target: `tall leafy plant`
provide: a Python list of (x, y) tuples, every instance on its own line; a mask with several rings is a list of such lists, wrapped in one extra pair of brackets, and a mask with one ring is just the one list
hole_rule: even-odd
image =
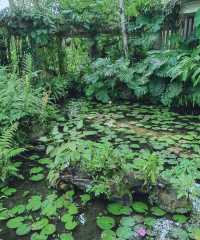
[(10, 72), (4, 68), (0, 68), (0, 92), (1, 96), (0, 101), (0, 107), (1, 111), (0, 116), (1, 124), (4, 126), (8, 126), (13, 123), (20, 120), (24, 121), (28, 121), (30, 119), (36, 119), (36, 118), (40, 120), (40, 122), (45, 121), (49, 114), (53, 112), (53, 107), (51, 107), (48, 93), (44, 89), (35, 87), (34, 85), (33, 78), (37, 75), (32, 69), (32, 61), (31, 57), (27, 55), (23, 62), (23, 72), (21, 77), (15, 72)]
[(13, 125), (4, 131), (0, 138), (0, 178), (1, 182), (3, 182), (7, 180), (10, 176), (19, 176), (17, 165), (19, 165), (11, 160), (20, 154), (25, 151), (25, 149), (19, 147), (14, 144), (14, 138), (17, 128), (17, 124), (15, 124)]
[(132, 72), (130, 68), (129, 67), (129, 62), (123, 59), (120, 59), (115, 62), (112, 62), (112, 60), (108, 58), (103, 59), (102, 58), (98, 59), (92, 64), (92, 68), (90, 73), (85, 76), (86, 86), (86, 94), (87, 96), (96, 98), (96, 99), (105, 103), (110, 101), (113, 99), (117, 98), (122, 91), (126, 88), (126, 84), (132, 81)]

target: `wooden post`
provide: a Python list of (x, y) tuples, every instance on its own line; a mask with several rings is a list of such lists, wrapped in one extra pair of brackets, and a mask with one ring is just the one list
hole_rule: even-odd
[(63, 40), (61, 36), (58, 36), (57, 38), (57, 42), (58, 50), (57, 48), (58, 58), (59, 72), (61, 75), (65, 73), (64, 60), (64, 53), (62, 47), (63, 49), (62, 42)]
[(9, 2), (10, 10), (13, 11), (15, 10), (16, 6), (14, 2), (14, 0), (9, 0)]
[(127, 33), (126, 24), (125, 9), (124, 0), (119, 0), (119, 8), (121, 23), (121, 27), (123, 42), (124, 54), (127, 59), (128, 57), (128, 38)]

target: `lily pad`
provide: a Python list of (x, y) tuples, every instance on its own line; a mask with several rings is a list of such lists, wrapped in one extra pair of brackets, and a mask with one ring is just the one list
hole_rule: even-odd
[(34, 233), (31, 237), (31, 240), (47, 240), (48, 238), (48, 236), (47, 235), (43, 235), (38, 233)]
[(18, 214), (20, 215), (21, 214), (25, 212), (26, 208), (25, 206), (21, 204), (22, 205), (18, 205), (14, 207), (10, 210), (11, 213), (15, 215)]
[(63, 215), (61, 219), (61, 221), (65, 223), (65, 228), (68, 230), (73, 230), (78, 224), (75, 220), (74, 222), (74, 218), (73, 215), (71, 215), (67, 213), (68, 214)]
[(32, 169), (31, 167), (30, 173), (31, 175), (41, 173), (44, 169), (41, 167), (33, 167)]
[(24, 217), (15, 217), (17, 218), (13, 218), (8, 221), (6, 225), (8, 228), (13, 229), (17, 228), (21, 225), (22, 225), (23, 220), (24, 222)]
[(174, 215), (173, 218), (173, 220), (177, 222), (182, 224), (186, 222), (187, 222), (188, 218), (184, 215), (176, 214), (178, 215)]
[(77, 206), (73, 203), (70, 204), (66, 206), (68, 210), (68, 213), (72, 215), (76, 215), (79, 211)]
[(151, 217), (146, 217), (144, 220), (144, 224), (149, 227), (153, 227), (155, 224), (157, 220), (155, 218)]
[(138, 213), (146, 213), (148, 210), (148, 205), (146, 203), (142, 202), (134, 202), (132, 205), (133, 210)]
[(40, 230), (44, 228), (48, 223), (48, 219), (46, 218), (44, 218), (32, 224), (32, 230)]
[(10, 218), (15, 217), (13, 216), (15, 215), (8, 210), (6, 209), (0, 212), (0, 222), (2, 220), (6, 220)]
[(72, 190), (68, 191), (64, 194), (65, 198), (69, 200), (73, 200), (73, 198), (75, 194), (76, 193)]
[(23, 236), (28, 234), (29, 232), (30, 234), (31, 228), (28, 224), (21, 224), (17, 229), (16, 234), (19, 236)]
[(97, 224), (100, 229), (104, 230), (108, 230), (112, 229), (115, 225), (115, 220), (113, 218), (106, 216), (99, 216), (101, 217), (97, 217)]
[(122, 226), (131, 227), (135, 225), (136, 223), (134, 217), (122, 217), (120, 221), (120, 223)]
[(156, 216), (162, 217), (162, 216), (166, 215), (166, 212), (158, 207), (152, 207), (151, 210), (152, 214)]
[(43, 180), (45, 177), (45, 175), (41, 173), (39, 174), (37, 174), (30, 177), (30, 180), (35, 182)]
[(130, 215), (132, 211), (131, 208), (130, 208), (126, 206), (121, 205), (123, 204), (117, 203), (112, 203), (110, 204), (109, 204), (107, 208), (108, 212), (114, 215)]
[(84, 205), (91, 200), (91, 196), (88, 194), (84, 194), (80, 196), (80, 198), (83, 205), (84, 203)]
[(116, 232), (116, 233), (119, 238), (124, 240), (125, 239), (127, 240), (132, 238), (134, 234), (133, 230), (131, 228), (127, 227), (119, 227)]
[(42, 215), (49, 217), (54, 216), (56, 216), (57, 212), (57, 210), (56, 206), (51, 203), (49, 203), (45, 206), (42, 206)]
[(71, 233), (64, 233), (62, 234), (61, 234), (59, 239), (62, 240), (74, 240), (74, 239)]
[(36, 196), (32, 196), (28, 201), (28, 203), (26, 207), (28, 211), (36, 211), (40, 209), (41, 207), (42, 202), (41, 201), (41, 196), (35, 195)]
[(72, 221), (70, 222), (66, 222), (65, 227), (66, 230), (70, 230), (70, 231), (76, 228), (78, 224), (76, 221)]
[(52, 163), (52, 160), (48, 158), (46, 158), (38, 160), (38, 164), (39, 163), (42, 165), (48, 165)]
[(55, 203), (55, 207), (59, 209), (63, 208), (65, 203), (65, 200), (63, 196), (59, 197), (58, 199), (56, 199)]
[(114, 231), (110, 230), (106, 230), (102, 232), (101, 236), (101, 240), (116, 240), (116, 233)]
[(4, 187), (6, 188), (1, 189), (1, 191), (3, 194), (4, 195), (8, 197), (12, 196), (13, 194), (14, 196), (14, 192), (15, 194), (17, 190), (14, 188), (8, 187)]
[(55, 234), (56, 229), (55, 225), (51, 224), (47, 224), (46, 227), (45, 225), (41, 232), (41, 235), (45, 235), (49, 236), (53, 234), (54, 232)]
[(61, 217), (61, 221), (65, 223), (65, 222), (70, 221), (74, 220), (73, 219), (73, 216), (67, 213), (65, 214)]

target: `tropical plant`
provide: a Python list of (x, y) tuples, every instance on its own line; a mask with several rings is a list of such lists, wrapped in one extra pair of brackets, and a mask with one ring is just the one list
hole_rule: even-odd
[(11, 160), (26, 150), (24, 148), (20, 148), (14, 145), (14, 138), (17, 128), (17, 124), (15, 124), (13, 125), (4, 131), (4, 132), (0, 138), (0, 178), (1, 182), (4, 182), (11, 176), (23, 177), (19, 174), (18, 169), (19, 162), (13, 162)]
[(27, 57), (24, 63), (25, 63), (24, 72), (21, 78), (15, 73), (10, 73), (4, 68), (0, 68), (0, 92), (1, 96), (0, 103), (1, 112), (0, 117), (2, 127), (3, 126), (8, 126), (13, 123), (17, 121), (27, 121), (31, 119), (35, 119), (36, 118), (40, 120), (40, 123), (45, 122), (48, 117), (53, 115), (54, 111), (53, 106), (49, 102), (49, 94), (42, 89), (33, 87), (32, 78), (34, 74), (31, 69), (31, 61), (29, 57)]
[(149, 153), (151, 152), (147, 151), (140, 154), (139, 159), (135, 160), (133, 164), (133, 168), (137, 170), (140, 176), (144, 181), (144, 185), (156, 185), (161, 172), (163, 169), (164, 161), (159, 156), (154, 153)]
[(123, 59), (120, 59), (113, 63), (111, 59), (107, 58), (108, 59), (104, 59), (100, 58), (95, 61), (92, 66), (92, 70), (90, 74), (85, 75), (86, 87), (86, 95), (89, 97), (93, 97), (100, 101), (104, 102), (105, 103), (110, 101), (119, 97), (119, 92), (124, 92), (122, 91), (126, 89), (126, 84), (130, 82), (133, 82), (132, 72), (130, 68), (129, 67), (129, 62)]
[[(60, 176), (56, 172), (61, 172), (67, 168), (77, 168), (86, 173), (90, 176), (92, 180), (91, 185), (87, 190), (95, 193), (96, 195), (105, 194), (109, 196), (112, 192), (116, 192), (121, 195), (128, 192), (128, 187), (126, 190), (123, 185), (123, 179), (126, 175), (127, 167), (126, 169), (125, 165), (134, 158), (134, 153), (130, 152), (126, 146), (122, 146), (117, 148), (113, 148), (111, 144), (107, 142), (99, 143), (78, 139), (78, 140), (65, 143), (52, 148), (48, 152), (55, 160), (51, 167), (49, 177), (52, 179)], [(56, 179), (53, 180), (56, 182)]]
[(196, 186), (196, 180), (199, 179), (199, 173), (200, 175), (199, 169), (199, 165), (200, 163), (198, 158), (192, 160), (184, 159), (174, 167), (170, 169), (163, 171), (161, 176), (169, 183), (171, 184), (173, 188), (177, 191), (177, 196), (179, 199), (184, 197), (188, 199), (191, 199), (199, 195), (199, 192), (197, 187)]

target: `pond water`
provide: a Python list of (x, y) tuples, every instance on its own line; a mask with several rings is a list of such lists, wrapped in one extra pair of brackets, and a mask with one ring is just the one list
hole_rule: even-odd
[[(112, 203), (102, 198), (96, 199), (88, 199), (84, 204), (81, 200), (81, 196), (85, 196), (84, 193), (73, 189), (66, 192), (59, 192), (49, 187), (49, 183), (46, 179), (48, 172), (48, 167), (52, 160), (48, 155), (39, 152), (35, 154), (27, 157), (23, 164), (23, 170), (24, 180), (16, 180), (10, 183), (9, 187), (1, 189), (0, 198), (0, 240), (43, 240), (47, 239), (52, 240), (81, 240), (109, 240), (116, 239), (120, 240), (149, 239), (167, 240), (168, 239), (178, 239), (182, 240), (187, 239), (200, 239), (200, 226), (198, 222), (192, 220), (191, 212), (185, 215), (181, 214), (169, 213), (150, 204), (145, 196), (137, 195), (134, 198), (135, 205), (127, 206), (123, 203), (115, 203), (119, 205), (112, 205)], [(144, 149), (149, 149), (165, 157), (165, 167), (171, 167), (183, 158), (192, 159), (200, 154), (200, 116), (182, 115), (171, 112), (166, 108), (161, 108), (153, 106), (144, 106), (136, 104), (111, 105), (91, 104), (83, 101), (79, 102), (73, 101), (63, 107), (60, 121), (55, 124), (54, 128), (58, 129), (64, 125), (67, 121), (74, 119), (81, 119), (87, 127), (81, 130), (80, 134), (83, 139), (88, 139), (100, 142), (106, 140), (111, 142), (117, 146), (121, 143), (128, 145), (132, 151), (138, 152)], [(45, 218), (49, 221), (42, 227), (34, 226), (34, 223)], [(107, 216), (112, 219), (104, 219), (101, 227), (97, 226), (97, 217)], [(73, 221), (68, 215), (64, 221), (63, 216), (72, 210)], [(199, 207), (200, 199), (195, 199), (196, 207)], [(30, 200), (33, 196), (37, 196), (32, 205)], [(111, 221), (115, 221), (112, 227), (106, 227), (113, 222)], [(21, 224), (19, 219), (14, 218), (23, 217)], [(42, 231), (47, 224), (50, 227)], [(13, 222), (8, 223), (11, 219), (17, 220)], [(66, 232), (69, 235), (61, 235)]]

